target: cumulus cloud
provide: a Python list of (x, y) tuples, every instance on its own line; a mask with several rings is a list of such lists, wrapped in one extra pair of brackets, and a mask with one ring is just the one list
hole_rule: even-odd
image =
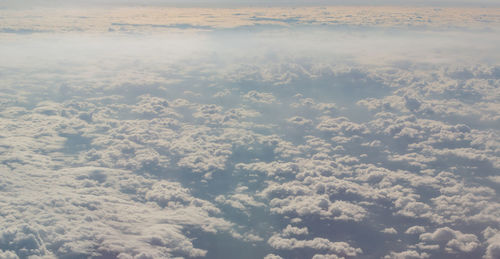
[(425, 232), (425, 227), (421, 226), (413, 226), (409, 228), (405, 231), (405, 234), (420, 234)]
[(425, 233), (420, 235), (420, 240), (427, 242), (435, 242), (446, 246), (446, 250), (450, 251), (457, 250), (463, 252), (471, 252), (478, 248), (479, 244), (478, 238), (472, 234), (465, 234), (459, 231), (453, 230), (448, 227), (444, 227), (438, 229), (432, 233)]
[[(168, 257), (175, 253), (180, 253), (189, 256), (205, 256), (206, 251), (194, 248), (192, 242), (182, 232), (183, 226), (195, 226), (209, 232), (229, 229), (232, 223), (210, 216), (218, 213), (217, 209), (209, 203), (194, 198), (177, 183), (164, 182), (154, 183), (150, 180), (135, 176), (129, 172), (95, 167), (85, 167), (53, 171), (53, 177), (59, 178), (58, 182), (49, 188), (40, 175), (31, 176), (31, 188), (14, 191), (19, 194), (3, 206), (9, 215), (17, 217), (8, 219), (9, 225), (2, 226), (2, 245), (14, 248), (19, 256), (65, 256), (78, 255), (97, 256), (109, 253), (123, 256), (127, 255), (136, 256), (142, 253), (149, 254), (154, 257)], [(140, 198), (155, 202), (158, 206), (152, 206), (148, 203), (139, 202)], [(31, 206), (29, 201), (38, 201), (39, 205)], [(30, 224), (21, 223), (30, 216)], [(36, 200), (31, 198), (33, 193), (38, 193)], [(66, 193), (64, 198), (59, 197), (58, 193)], [(102, 199), (104, 193), (108, 198)], [(73, 189), (79, 190), (70, 194)]]
[(485, 253), (483, 258), (487, 259), (498, 258), (500, 255), (500, 231), (497, 230), (490, 227), (487, 227), (483, 232), (484, 238), (488, 241), (486, 241), (488, 245), (486, 249), (486, 253)]
[(5, 259), (18, 259), (19, 257), (15, 252), (7, 250), (7, 251), (0, 250), (0, 258)]
[(316, 259), (340, 259), (345, 257), (340, 257), (334, 254), (316, 254), (311, 258)]
[(233, 258), (242, 251), (264, 258), (336, 258), (370, 256), (389, 258), (475, 257), (498, 258), (500, 210), (497, 194), (500, 163), (498, 43), (495, 10), (331, 8), (312, 7), (303, 9), (131, 9), (63, 13), (55, 10), (0, 11), (3, 23), (0, 29), (0, 44), (5, 62), (0, 66), (0, 218), (0, 258), (59, 257), (160, 258), (183, 257)]
[(384, 229), (380, 232), (387, 234), (396, 234), (398, 233), (396, 229), (392, 228), (386, 228)]
[(384, 258), (387, 259), (420, 259), (429, 258), (429, 254), (428, 254), (424, 252), (420, 253), (416, 251), (412, 250), (407, 250), (409, 251), (397, 252), (391, 252), (390, 255), (385, 256)]
[(298, 235), (306, 235), (308, 234), (308, 230), (307, 227), (302, 228), (294, 227), (290, 225), (286, 225), (288, 226), (281, 232), (283, 232), (283, 236)]
[(248, 100), (257, 103), (270, 104), (276, 101), (276, 100), (272, 93), (260, 92), (253, 90), (245, 94), (243, 97)]
[(293, 238), (285, 238), (275, 235), (268, 240), (269, 245), (274, 248), (280, 250), (288, 250), (309, 248), (322, 251), (328, 251), (343, 255), (350, 256), (355, 256), (362, 253), (362, 249), (351, 247), (348, 243), (342, 242), (332, 242), (326, 239), (322, 238), (315, 238), (311, 240), (300, 240)]

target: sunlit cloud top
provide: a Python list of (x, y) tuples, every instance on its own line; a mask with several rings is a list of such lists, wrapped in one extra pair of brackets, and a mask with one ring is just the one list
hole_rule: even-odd
[(64, 1), (60, 0), (27, 0), (23, 1), (9, 0), (5, 0), (0, 3), (0, 7), (4, 7), (27, 8), (45, 6), (140, 6), (153, 5), (193, 7), (230, 7), (253, 6), (316, 6), (339, 5), (347, 5), (396, 6), (489, 6), (500, 6), (497, 0), (407, 0), (403, 1), (395, 0), (352, 0), (348, 1), (342, 0), (273, 0), (269, 1), (263, 0), (174, 0), (148, 0), (144, 1), (136, 0), (71, 0)]
[(337, 27), (341, 26), (362, 27), (378, 27), (436, 29), (446, 30), (466, 28), (470, 29), (495, 30), (500, 27), (500, 8), (438, 8), (422, 7), (418, 8), (402, 7), (348, 7), (330, 6), (328, 7), (307, 7), (301, 8), (281, 7), (265, 8), (261, 7), (249, 8), (192, 8), (154, 7), (89, 8), (83, 9), (71, 8), (19, 10), (15, 9), (8, 9), (0, 10), (1, 21), (0, 26), (0, 33), (72, 32), (151, 32), (185, 30), (208, 30), (238, 28), (252, 26), (270, 26), (289, 27), (308, 26)]

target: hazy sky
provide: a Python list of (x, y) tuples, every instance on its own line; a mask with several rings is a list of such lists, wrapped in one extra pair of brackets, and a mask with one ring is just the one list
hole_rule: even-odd
[(165, 0), (147, 0), (143, 1), (137, 0), (105, 0), (101, 1), (95, 0), (70, 0), (66, 1), (58, 0), (28, 0), (24, 1), (6, 0), (0, 3), (0, 8), (9, 8), (14, 7), (19, 8), (45, 6), (62, 6), (81, 5), (85, 6), (100, 5), (161, 5), (217, 7), (259, 6), (291, 6), (314, 5), (385, 5), (408, 6), (500, 6), (500, 1), (492, 0), (403, 0), (351, 0), (347, 1), (343, 0), (254, 0)]

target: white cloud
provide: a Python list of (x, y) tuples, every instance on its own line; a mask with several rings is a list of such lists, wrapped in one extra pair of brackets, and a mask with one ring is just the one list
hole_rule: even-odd
[(276, 101), (276, 99), (273, 95), (272, 93), (260, 92), (254, 90), (250, 91), (242, 96), (246, 99), (253, 102), (257, 103), (270, 104)]
[(411, 235), (416, 234), (420, 234), (425, 232), (425, 227), (421, 226), (413, 226), (409, 228), (405, 231), (405, 234), (409, 234)]
[(316, 259), (340, 259), (345, 257), (340, 257), (334, 254), (316, 254), (311, 258)]
[(435, 242), (441, 244), (445, 246), (447, 251), (451, 252), (457, 250), (463, 252), (471, 252), (479, 247), (479, 242), (476, 236), (472, 234), (463, 234), (462, 232), (451, 229), (448, 227), (438, 228), (434, 233), (425, 233), (420, 235), (420, 240), (427, 242)]
[(500, 255), (500, 232), (497, 230), (490, 227), (489, 227), (483, 231), (484, 236), (487, 240), (488, 245), (486, 249), (486, 252), (483, 258), (488, 259), (498, 258)]
[(19, 259), (19, 257), (15, 252), (11, 251), (6, 251), (0, 250), (0, 258), (3, 259)]
[(417, 251), (411, 250), (406, 250), (408, 251), (398, 252), (392, 252), (388, 255), (383, 258), (388, 259), (422, 259), (429, 258), (429, 254), (425, 253), (426, 252), (418, 253)]
[(396, 229), (392, 228), (386, 228), (384, 229), (380, 232), (387, 234), (396, 234), (398, 233)]
[[(163, 9), (126, 9), (104, 15), (93, 10), (79, 18), (80, 10), (70, 14), (57, 13), (40, 21), (37, 10), (27, 11), (21, 19), (16, 11), (1, 10), (3, 25), (18, 33), (0, 32), (0, 47), (6, 61), (0, 68), (0, 194), (0, 215), (6, 222), (0, 225), (0, 258), (102, 256), (121, 258), (210, 257), (231, 252), (229, 247), (267, 254), (265, 258), (278, 258), (298, 254), (316, 258), (358, 257), (365, 251), (390, 258), (429, 258), (445, 256), (497, 258), (499, 247), (497, 226), (500, 217), (496, 173), (500, 167), (497, 54), (496, 38), (491, 31), (475, 31), (476, 26), (487, 29), (499, 22), (492, 10), (374, 9), (367, 13), (349, 8), (328, 8), (276, 9), (187, 10), (171, 9), (166, 17)], [(363, 30), (349, 27), (349, 34), (337, 30), (337, 25), (364, 25)], [(59, 33), (21, 34), (23, 25), (26, 30), (51, 30)], [(451, 25), (470, 26), (471, 33), (457, 28), (450, 32), (442, 29)], [(381, 245), (401, 236), (397, 248)], [(400, 26), (421, 28), (407, 33), (399, 30)], [(368, 244), (365, 236), (372, 236), (379, 245)], [(225, 240), (217, 249), (212, 240)], [(77, 37), (64, 32), (82, 30)], [(379, 37), (384, 30), (391, 30), (391, 35)], [(314, 24), (326, 24), (322, 30)]]
[(283, 236), (285, 237), (293, 235), (306, 235), (308, 234), (308, 230), (307, 227), (300, 228), (289, 225), (287, 225), (287, 227), (281, 232), (283, 232)]
[(273, 254), (269, 254), (265, 256), (264, 259), (282, 259), (282, 257), (278, 255)]
[(322, 238), (315, 238), (311, 240), (300, 240), (293, 238), (284, 238), (277, 235), (273, 235), (268, 241), (269, 245), (274, 248), (280, 250), (288, 250), (309, 248), (322, 251), (328, 251), (343, 255), (350, 256), (355, 256), (362, 253), (362, 249), (351, 247), (348, 243), (342, 242), (332, 242), (326, 239)]

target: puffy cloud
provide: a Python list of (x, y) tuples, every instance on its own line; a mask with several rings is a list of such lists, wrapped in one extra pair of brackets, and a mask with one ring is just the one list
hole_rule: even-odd
[[(3, 225), (0, 232), (2, 246), (12, 247), (20, 257), (35, 256), (68, 256), (72, 255), (97, 256), (108, 253), (135, 256), (146, 253), (154, 257), (168, 257), (178, 253), (190, 256), (202, 256), (206, 254), (205, 250), (194, 248), (190, 239), (183, 234), (183, 227), (196, 227), (208, 232), (227, 231), (232, 223), (210, 216), (219, 212), (214, 206), (207, 202), (193, 197), (177, 183), (164, 182), (158, 183), (134, 175), (127, 171), (113, 170), (105, 168), (85, 167), (81, 168), (68, 168), (47, 174), (47, 171), (30, 176), (24, 175), (24, 179), (30, 183), (29, 188), (14, 188), (11, 192), (17, 196), (2, 201), (3, 212), (9, 225)], [(138, 200), (150, 200), (162, 206), (153, 206)], [(55, 183), (48, 179), (55, 178), (59, 180)], [(64, 198), (60, 197), (61, 192), (65, 194)]]
[(250, 91), (243, 96), (246, 99), (253, 102), (266, 104), (270, 104), (276, 101), (276, 100), (272, 93), (260, 92), (253, 90), (251, 91)]
[(241, 186), (236, 189), (234, 194), (226, 195), (220, 195), (215, 198), (215, 201), (222, 204), (228, 205), (234, 208), (241, 210), (245, 212), (249, 215), (250, 208), (259, 207), (264, 207), (267, 205), (257, 200), (252, 196), (244, 192), (249, 188)]
[(340, 257), (334, 254), (316, 254), (311, 258), (316, 259), (340, 259), (345, 257)]
[(391, 252), (390, 255), (385, 256), (384, 258), (387, 259), (420, 259), (429, 258), (429, 254), (425, 253), (426, 252), (418, 253), (417, 251), (411, 250), (407, 250), (409, 251), (397, 252)]
[[(226, 256), (232, 248), (269, 253), (265, 258), (293, 257), (298, 254), (316, 258), (358, 257), (364, 251), (389, 258), (423, 258), (444, 256), (498, 258), (498, 231), (492, 228), (499, 223), (500, 211), (497, 196), (499, 159), (498, 104), (499, 69), (490, 44), (495, 39), (488, 30), (471, 34), (456, 28), (453, 34), (413, 30), (420, 40), (399, 32), (381, 41), (375, 26), (427, 26), (427, 31), (447, 24), (491, 26), (499, 20), (487, 10), (440, 10), (372, 9), (367, 13), (347, 8), (289, 9), (282, 18), (283, 9), (186, 10), (170, 9), (167, 21), (163, 8), (121, 11), (80, 18), (74, 13), (56, 13), (39, 23), (37, 30), (70, 31), (106, 31), (115, 36), (69, 37), (33, 34), (17, 35), (26, 26), (40, 20), (37, 11), (27, 11), (21, 20), (14, 12), (1, 10), (5, 29), (0, 40), (6, 61), (0, 69), (2, 90), (0, 94), (0, 217), (6, 222), (0, 225), (0, 258), (51, 257), (81, 257), (154, 258)], [(345, 34), (333, 27), (340, 25), (367, 25), (362, 33), (356, 28)], [(382, 244), (404, 234), (411, 235), (399, 240), (397, 249)], [(220, 17), (234, 22), (225, 24), (231, 28), (220, 34)], [(309, 24), (307, 32), (291, 24)], [(469, 47), (476, 44), (488, 57)], [(313, 24), (325, 24), (329, 29), (319, 29)], [(224, 240), (222, 248), (212, 240)], [(217, 30), (199, 34), (194, 30)], [(469, 41), (473, 35), (481, 41)]]
[(355, 256), (362, 253), (362, 250), (359, 248), (355, 248), (351, 247), (348, 243), (342, 242), (332, 242), (327, 239), (321, 238), (315, 238), (311, 240), (300, 240), (293, 238), (284, 238), (277, 235), (273, 235), (268, 241), (269, 245), (274, 248), (280, 250), (288, 250), (309, 248), (317, 250), (328, 251), (343, 255), (350, 256)]
[(425, 227), (421, 226), (413, 226), (409, 228), (405, 231), (405, 234), (409, 234), (411, 235), (416, 234), (420, 234), (425, 232)]
[(288, 226), (282, 231), (284, 237), (292, 235), (306, 235), (308, 234), (308, 230), (307, 227), (301, 228), (295, 227), (290, 225), (286, 225)]
[(488, 259), (498, 258), (500, 255), (500, 231), (497, 230), (490, 227), (487, 227), (483, 232), (484, 237), (487, 241), (486, 240), (487, 244), (486, 252), (483, 257), (483, 258)]
[(386, 228), (384, 229), (380, 232), (387, 234), (396, 234), (398, 233), (396, 229), (392, 228)]
[(352, 135), (361, 135), (366, 134), (370, 131), (363, 125), (355, 123), (350, 121), (345, 117), (332, 118), (330, 117), (322, 117), (321, 122), (317, 125), (317, 129), (321, 131), (334, 133), (335, 134), (339, 134), (351, 136)]
[(312, 121), (307, 119), (303, 117), (297, 116), (287, 119), (288, 124), (289, 123), (298, 126), (308, 126), (312, 124)]
[(0, 250), (0, 258), (3, 259), (19, 259), (19, 257), (15, 252), (7, 250), (7, 251)]
[(144, 95), (137, 97), (141, 100), (137, 104), (132, 107), (131, 112), (140, 114), (143, 116), (150, 116), (154, 115), (156, 117), (166, 116), (170, 116), (179, 117), (180, 115), (176, 113), (176, 112), (169, 108), (169, 104), (165, 99), (148, 95)]
[(274, 161), (270, 163), (260, 162), (247, 164), (241, 163), (236, 164), (235, 167), (240, 170), (253, 171), (265, 173), (266, 175), (271, 177), (275, 175), (281, 175), (294, 174), (298, 173), (299, 168), (298, 165), (292, 162), (278, 162)]
[(299, 216), (316, 215), (322, 218), (328, 218), (337, 220), (352, 221), (361, 221), (366, 215), (366, 210), (362, 207), (352, 203), (344, 201), (338, 201), (330, 202), (328, 198), (324, 196), (296, 196), (298, 197), (281, 199), (275, 198), (270, 201), (271, 208), (271, 212), (282, 214), (296, 213)]
[(337, 112), (339, 108), (337, 106), (335, 103), (330, 103), (316, 102), (314, 99), (310, 98), (305, 98), (300, 94), (295, 95), (297, 96), (293, 96), (298, 98), (298, 102), (290, 104), (291, 107), (298, 109), (309, 109), (322, 112), (326, 114), (331, 114)]
[(479, 247), (479, 242), (476, 236), (472, 234), (463, 234), (462, 232), (451, 229), (448, 227), (445, 227), (437, 229), (432, 233), (424, 233), (420, 235), (420, 240), (427, 242), (435, 242), (446, 246), (446, 250), (452, 252), (450, 251), (457, 250), (463, 252), (471, 252)]

